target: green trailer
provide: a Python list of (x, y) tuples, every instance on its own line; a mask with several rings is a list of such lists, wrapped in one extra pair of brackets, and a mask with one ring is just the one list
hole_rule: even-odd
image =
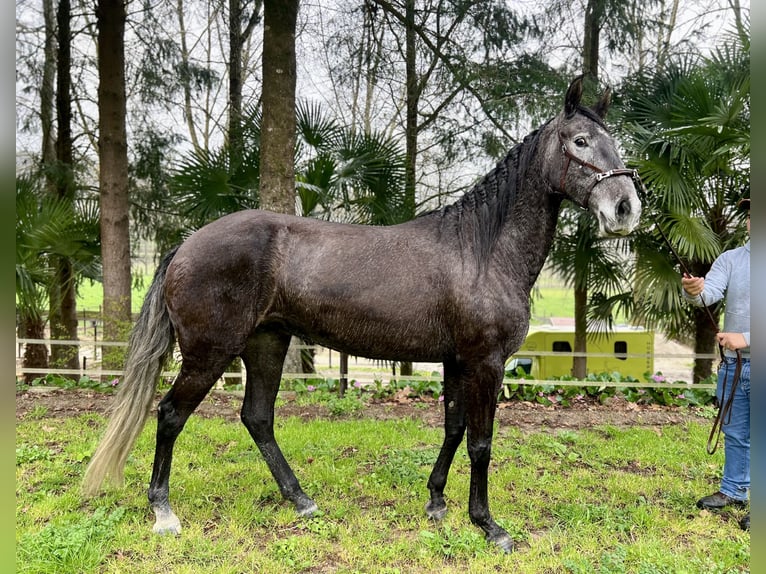
[[(608, 334), (586, 333), (587, 373), (618, 372), (624, 376), (631, 376), (643, 381), (645, 373), (654, 373), (654, 332), (640, 328), (626, 326), (617, 328)], [(517, 353), (510, 358), (506, 365), (506, 373), (522, 370), (537, 380), (547, 380), (572, 374), (574, 342), (575, 331), (570, 327), (539, 327), (530, 329), (525, 341)]]

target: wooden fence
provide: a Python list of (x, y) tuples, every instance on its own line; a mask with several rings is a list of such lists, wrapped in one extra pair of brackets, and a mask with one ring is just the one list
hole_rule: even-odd
[[(86, 376), (92, 379), (117, 378), (124, 374), (123, 370), (102, 369), (98, 359), (103, 347), (126, 347), (128, 343), (90, 340), (64, 340), (16, 338), (17, 355), (16, 368), (16, 378), (23, 378), (26, 373), (42, 377), (51, 374)], [(283, 372), (282, 380), (323, 380), (356, 381), (365, 386), (378, 382), (385, 384), (400, 380), (415, 381), (442, 381), (441, 363), (416, 363), (415, 369), (433, 374), (404, 376), (395, 373), (390, 363), (354, 357), (343, 363), (340, 353), (320, 346), (294, 345), (297, 349), (314, 349), (315, 373)], [(80, 346), (80, 369), (71, 369), (51, 367), (41, 369), (21, 367), (21, 359), (26, 344), (63, 345)], [(636, 382), (569, 381), (553, 380), (517, 379), (517, 383), (534, 385), (549, 384), (561, 387), (568, 386), (581, 386), (684, 389), (690, 387), (692, 383), (655, 381)], [(524, 356), (565, 356), (608, 357), (613, 355), (606, 353), (590, 353), (534, 352), (524, 351)], [(719, 355), (697, 355), (685, 353), (681, 354), (653, 354), (654, 358), (681, 359), (692, 361), (696, 358), (717, 359)], [(246, 373), (243, 367), (237, 371), (223, 373), (223, 377), (229, 384), (234, 378), (244, 385)], [(177, 374), (177, 370), (168, 370), (162, 373), (163, 378), (171, 379)], [(715, 384), (695, 384), (694, 389), (715, 389)], [(625, 354), (627, 358), (646, 358), (647, 354)]]

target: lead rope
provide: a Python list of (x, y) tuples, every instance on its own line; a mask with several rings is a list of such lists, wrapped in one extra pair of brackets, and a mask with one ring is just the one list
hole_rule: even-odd
[[(734, 395), (741, 375), (742, 361), (740, 350), (736, 350), (736, 363), (731, 392), (727, 400), (719, 407), (710, 432), (706, 448), (707, 453), (711, 455), (715, 453), (718, 446), (723, 425), (729, 425), (731, 418), (731, 413)], [(725, 396), (728, 376), (728, 364), (726, 364), (726, 374), (722, 386), (722, 396)], [(715, 435), (715, 441), (712, 440)]]
[[(722, 431), (722, 426), (730, 424), (733, 399), (740, 377), (742, 366), (741, 350), (736, 349), (736, 365), (730, 394), (727, 399), (718, 404), (718, 409), (707, 441), (706, 450), (709, 455), (714, 454), (717, 449)], [(660, 225), (656, 226), (665, 242), (683, 270), (691, 278), (693, 275), (678, 255)], [(726, 398), (726, 391), (728, 376), (728, 364), (726, 364), (723, 346), (719, 343), (719, 353), (721, 357), (721, 362), (725, 365), (726, 371), (722, 385), (721, 396)], [(710, 309), (705, 304), (701, 294), (700, 299), (709, 319), (713, 325), (717, 335), (720, 331)], [(645, 196), (646, 190), (641, 181), (642, 188)]]

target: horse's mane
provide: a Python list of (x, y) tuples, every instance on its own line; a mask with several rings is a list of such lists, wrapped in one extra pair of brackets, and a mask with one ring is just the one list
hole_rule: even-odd
[(474, 186), (455, 202), (422, 215), (421, 217), (438, 217), (443, 231), (445, 227), (455, 229), (462, 244), (471, 243), (478, 264), (482, 266), (487, 262), (496, 241), (509, 217), (527, 169), (536, 151), (540, 134), (550, 121), (529, 134), (519, 143), (515, 145), (501, 161)]

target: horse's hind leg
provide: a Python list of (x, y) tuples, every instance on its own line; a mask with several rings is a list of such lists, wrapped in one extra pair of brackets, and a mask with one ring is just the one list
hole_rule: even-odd
[(464, 401), (462, 383), (459, 379), (456, 365), (445, 362), (444, 367), (444, 406), (445, 410), (444, 439), (441, 449), (428, 481), (428, 486), (430, 493), (430, 499), (426, 507), (426, 513), (431, 519), (440, 520), (445, 516), (447, 509), (444, 492), (450, 467), (457, 449), (462, 441), (466, 426)]
[(169, 391), (159, 403), (155, 456), (151, 480), (148, 492), (148, 498), (156, 519), (153, 529), (155, 533), (166, 533), (179, 534), (181, 530), (180, 521), (172, 510), (169, 503), (169, 481), (174, 444), (189, 417), (213, 386), (233, 357), (221, 357), (202, 364), (185, 358), (180, 372)]
[(299, 515), (308, 517), (318, 510), (316, 503), (304, 493), (295, 475), (283, 455), (275, 439), (274, 430), (274, 406), (279, 388), (284, 361), (290, 341), (290, 334), (268, 331), (259, 331), (249, 339), (242, 357), (246, 365), (247, 381), (241, 416), (242, 421), (253, 438), (279, 487), (283, 496), (294, 504)]

